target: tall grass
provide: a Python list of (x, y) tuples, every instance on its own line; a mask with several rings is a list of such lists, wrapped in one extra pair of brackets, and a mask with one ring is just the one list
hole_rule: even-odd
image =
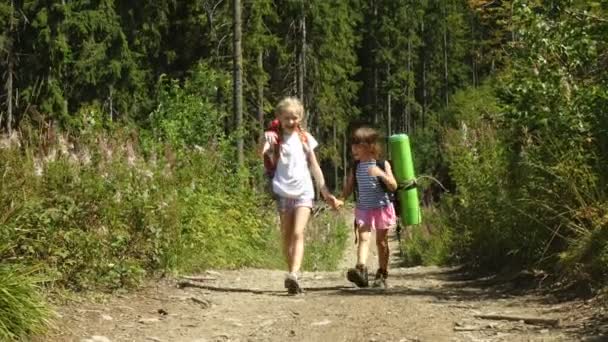
[(0, 341), (11, 341), (24, 339), (32, 335), (38, 335), (43, 334), (50, 325), (51, 311), (46, 305), (44, 300), (40, 294), (36, 279), (30, 272), (18, 267), (10, 267), (6, 265), (0, 265)]
[(430, 208), (423, 208), (423, 223), (419, 225), (406, 227), (402, 230), (401, 235), (400, 253), (402, 257), (402, 262), (404, 266), (428, 265), (440, 265), (454, 262), (452, 252), (454, 240), (452, 236), (452, 231), (446, 220), (447, 215), (436, 208), (428, 207)]
[(311, 271), (324, 271), (335, 270), (338, 266), (342, 258), (351, 230), (350, 222), (346, 222), (345, 213), (335, 212), (328, 209), (315, 216), (311, 217), (305, 236), (306, 240), (305, 253), (303, 264), (303, 269)]

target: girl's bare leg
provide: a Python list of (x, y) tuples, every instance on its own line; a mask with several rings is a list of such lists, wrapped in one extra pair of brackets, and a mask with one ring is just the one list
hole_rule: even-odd
[(371, 234), (369, 227), (361, 226), (358, 230), (358, 241), (357, 260), (357, 264), (362, 265), (366, 265), (368, 255), (370, 238)]
[(290, 249), (294, 228), (294, 217), (295, 219), (294, 211), (288, 211), (281, 213), (280, 218), (281, 225), (282, 247), (283, 252), (288, 269), (292, 263), (292, 250)]
[(298, 207), (294, 209), (293, 231), (292, 231), (290, 243), (291, 257), (289, 265), (289, 273), (297, 273), (300, 269), (304, 252), (304, 232), (310, 216), (311, 209), (307, 207)]
[(380, 230), (376, 230), (376, 243), (378, 252), (379, 264), (379, 268), (385, 271), (388, 269), (388, 265), (390, 254), (388, 240), (388, 229), (384, 229)]

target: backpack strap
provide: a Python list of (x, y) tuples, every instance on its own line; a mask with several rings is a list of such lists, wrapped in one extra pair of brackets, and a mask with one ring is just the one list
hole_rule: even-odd
[(351, 171), (353, 175), (353, 195), (356, 203), (358, 196), (358, 190), (357, 173), (357, 169), (361, 161), (355, 160), (353, 164), (352, 163)]
[[(280, 156), (280, 147), (283, 142), (281, 136), (280, 131), (277, 130), (278, 128), (277, 124), (275, 124), (276, 119), (271, 125), (271, 127), (265, 131), (274, 131), (277, 135), (277, 145), (271, 153), (271, 156), (264, 155), (264, 165), (266, 170), (268, 174), (273, 174), (276, 168), (276, 164)], [(309, 154), (313, 152), (309, 145), (308, 140), (298, 133), (307, 162), (310, 166)]]
[[(387, 160), (379, 159), (380, 160), (376, 160), (376, 165), (384, 172), (386, 172), (386, 163), (388, 162)], [(378, 181), (381, 188), (390, 195), (391, 192), (383, 181), (378, 176)]]
[[(357, 172), (357, 169), (360, 163), (360, 161), (359, 160), (355, 160), (353, 164), (352, 163), (351, 171), (353, 175), (353, 195), (356, 203), (358, 196)], [(354, 236), (355, 238), (354, 240), (355, 246), (358, 242), (358, 228), (356, 219), (355, 217), (353, 224), (354, 228)]]
[(380, 159), (378, 160), (376, 160), (376, 164), (382, 171), (386, 171), (386, 160)]
[[(353, 189), (353, 193), (355, 198), (355, 202), (357, 199), (357, 176), (356, 178), (358, 165), (359, 165), (361, 161), (355, 160), (353, 164), (352, 170), (354, 178)], [(377, 160), (376, 159), (376, 164), (381, 170), (385, 172), (386, 170), (386, 162), (388, 161), (381, 159)], [(379, 178), (378, 177), (378, 181), (380, 185), (384, 191), (389, 192), (386, 186), (383, 181)]]

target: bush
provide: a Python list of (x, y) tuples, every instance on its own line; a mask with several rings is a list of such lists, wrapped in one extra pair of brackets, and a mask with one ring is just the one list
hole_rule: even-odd
[[(90, 151), (90, 162), (82, 162), (74, 151), (44, 160), (31, 157), (32, 150), (0, 149), (2, 182), (0, 189), (1, 219), (0, 242), (9, 247), (0, 252), (0, 258), (28, 265), (45, 264), (45, 272), (60, 285), (78, 290), (99, 287), (110, 289), (137, 284), (142, 277), (162, 269), (253, 266), (267, 265), (276, 262), (266, 253), (267, 247), (275, 242), (270, 232), (275, 225), (271, 215), (260, 215), (267, 201), (252, 189), (242, 185), (241, 177), (226, 166), (219, 152), (211, 149), (189, 150), (183, 149), (178, 153), (168, 146), (151, 150), (149, 159), (144, 159), (124, 133), (111, 136), (99, 136), (102, 148), (93, 145), (77, 147), (82, 151)], [(164, 151), (165, 157), (158, 157), (157, 151)]]
[[(588, 14), (588, 5), (570, 3), (557, 6), (542, 4), (516, 7), (513, 21), (517, 28), (517, 39), (511, 47), (512, 64), (488, 85), (464, 90), (455, 94), (448, 109), (438, 117), (445, 130), (441, 135), (445, 161), (455, 188), (453, 194), (443, 197), (441, 213), (451, 235), (451, 246), (455, 260), (488, 270), (497, 270), (507, 267), (537, 267), (581, 280), (600, 283), (608, 278), (607, 194), (608, 174), (605, 167), (608, 156), (605, 109), (607, 104), (605, 67), (608, 46), (603, 38), (608, 30), (606, 22)], [(410, 260), (422, 262), (424, 248), (431, 248), (428, 241), (414, 236), (415, 243), (407, 250)]]
[(173, 80), (161, 77), (158, 87), (159, 106), (150, 116), (150, 125), (155, 138), (176, 147), (191, 146), (206, 146), (211, 142), (216, 142), (223, 137), (223, 120), (228, 114), (212, 100), (217, 98), (219, 90), (229, 94), (230, 88), (230, 79), (227, 74), (223, 74), (205, 64), (201, 63), (194, 67), (189, 76), (182, 84), (177, 80)]

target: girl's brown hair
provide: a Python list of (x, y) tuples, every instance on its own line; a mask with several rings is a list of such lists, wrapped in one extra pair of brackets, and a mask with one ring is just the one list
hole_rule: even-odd
[(368, 146), (372, 154), (376, 159), (380, 157), (381, 153), (380, 134), (376, 130), (370, 127), (365, 126), (357, 128), (352, 134), (351, 139), (351, 145), (360, 144), (364, 144)]

